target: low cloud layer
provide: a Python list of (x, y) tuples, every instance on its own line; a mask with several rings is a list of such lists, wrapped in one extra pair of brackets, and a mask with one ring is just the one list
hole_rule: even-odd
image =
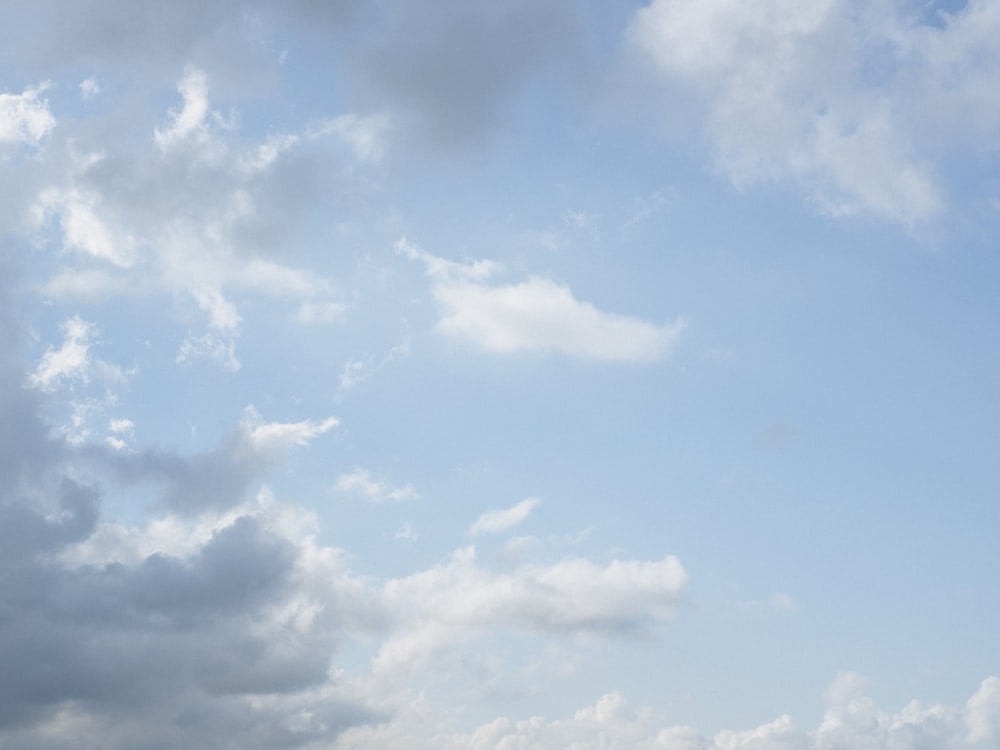
[(613, 748), (644, 750), (831, 750), (835, 748), (872, 748), (898, 750), (923, 750), (930, 747), (945, 750), (988, 750), (1000, 737), (1000, 678), (985, 678), (963, 707), (925, 705), (915, 700), (896, 712), (882, 710), (863, 694), (852, 694), (830, 704), (817, 728), (799, 728), (791, 716), (783, 715), (770, 722), (749, 729), (720, 731), (713, 736), (706, 736), (689, 726), (665, 726), (655, 710), (633, 706), (620, 691), (603, 695), (594, 704), (577, 710), (572, 716), (556, 720), (536, 715), (519, 719), (499, 717), (466, 734), (448, 733), (406, 736), (418, 722), (415, 714), (404, 721), (348, 730), (342, 739), (342, 747), (371, 749), (394, 746), (399, 742), (413, 748), (497, 750), (525, 747), (540, 750), (556, 750), (569, 747), (590, 750)]

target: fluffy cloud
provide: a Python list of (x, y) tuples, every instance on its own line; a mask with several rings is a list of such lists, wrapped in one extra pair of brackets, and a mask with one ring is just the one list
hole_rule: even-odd
[[(594, 704), (577, 710), (569, 719), (548, 720), (540, 716), (518, 719), (499, 717), (465, 734), (426, 724), (422, 719), (426, 708), (417, 702), (391, 722), (349, 729), (339, 740), (336, 747), (364, 749), (405, 745), (410, 748), (505, 750), (511, 748), (599, 750), (829, 750), (836, 748), (862, 748), (904, 750), (946, 749), (951, 750), (985, 750), (994, 746), (1000, 713), (995, 704), (983, 714), (970, 717), (969, 706), (980, 706), (996, 694), (997, 677), (986, 678), (967, 703), (965, 711), (942, 705), (924, 706), (915, 700), (896, 713), (878, 710), (870, 699), (862, 695), (830, 705), (817, 729), (800, 729), (788, 715), (746, 730), (722, 730), (710, 738), (687, 726), (664, 726), (653, 710), (633, 708), (620, 692), (603, 694)], [(989, 726), (985, 734), (979, 734), (980, 718)]]
[(20, 94), (0, 93), (0, 145), (24, 143), (35, 145), (47, 136), (55, 126), (56, 122), (49, 109), (47, 101), (39, 98), (39, 94), (46, 87), (39, 87), (34, 89), (27, 89)]
[[(5, 623), (0, 641), (0, 745), (27, 748), (67, 748), (94, 744), (110, 748), (201, 746), (268, 748), (299, 746), (334, 736), (349, 724), (372, 719), (368, 710), (340, 694), (328, 667), (338, 639), (367, 608), (363, 601), (347, 605), (360, 591), (333, 551), (314, 545), (309, 518), (271, 502), (240, 497), (220, 511), (204, 505), (197, 519), (168, 513), (136, 527), (101, 519), (105, 489), (158, 472), (167, 483), (193, 478), (191, 487), (209, 488), (221, 473), (252, 472), (252, 465), (276, 460), (287, 447), (302, 444), (332, 427), (332, 422), (267, 423), (250, 411), (237, 432), (218, 452), (207, 456), (152, 459), (149, 453), (109, 451), (100, 444), (78, 448), (49, 433), (42, 419), (39, 391), (24, 388), (25, 375), (16, 361), (15, 327), (1, 304), (3, 340), (0, 352), (0, 500), (0, 615)], [(74, 318), (66, 325), (67, 344), (50, 354), (35, 375), (48, 385), (86, 369), (92, 327)], [(122, 419), (109, 424), (115, 434), (129, 433), (132, 423)]]
[(528, 517), (541, 501), (539, 498), (527, 498), (508, 508), (497, 510), (492, 510), (485, 512), (476, 519), (470, 527), (469, 533), (474, 535), (488, 533), (496, 533), (504, 531), (520, 523)]
[(619, 362), (646, 362), (662, 359), (670, 353), (684, 327), (684, 321), (658, 325), (633, 317), (601, 311), (589, 303), (577, 300), (568, 288), (546, 279), (532, 278), (518, 284), (490, 286), (482, 281), (498, 270), (498, 266), (490, 261), (478, 261), (464, 265), (433, 256), (404, 239), (396, 243), (397, 252), (423, 262), (433, 283), (433, 293), (441, 314), (436, 328), (442, 333), (490, 352), (509, 353), (525, 350), (552, 351), (587, 360)]
[(604, 566), (583, 559), (569, 558), (548, 566), (525, 565), (508, 574), (494, 574), (477, 563), (474, 546), (457, 550), (445, 564), (385, 583), (383, 600), (390, 617), (398, 621), (393, 634), (380, 648), (372, 664), (376, 676), (393, 677), (427, 665), (432, 658), (446, 664), (448, 656), (470, 639), (487, 631), (505, 628), (539, 633), (568, 634), (578, 633), (619, 634), (631, 633), (672, 617), (687, 575), (678, 559), (669, 556), (660, 561), (616, 560)]
[[(100, 443), (78, 449), (48, 435), (38, 411), (37, 391), (20, 388), (23, 377), (6, 346), (0, 353), (0, 467), (8, 480), (0, 490), (0, 556), (8, 573), (0, 582), (0, 610), (6, 623), (0, 642), (0, 744), (28, 748), (66, 749), (89, 743), (111, 748), (197, 746), (256, 748), (304, 747), (333, 742), (346, 728), (387, 721), (385, 701), (365, 691), (388, 677), (405, 679), (409, 666), (489, 632), (511, 628), (535, 633), (624, 633), (670, 616), (686, 575), (675, 558), (657, 562), (617, 561), (604, 566), (577, 558), (499, 575), (476, 563), (472, 549), (458, 552), (448, 563), (383, 583), (353, 577), (339, 551), (316, 543), (317, 519), (296, 506), (276, 501), (266, 488), (251, 496), (250, 487), (290, 448), (304, 445), (332, 429), (336, 421), (267, 422), (249, 406), (236, 430), (211, 452), (189, 456), (145, 451), (109, 451)], [(153, 516), (137, 524), (101, 517), (104, 492), (137, 483), (161, 485), (163, 502), (149, 508)], [(341, 643), (358, 636), (381, 638), (370, 677), (347, 678), (332, 662)], [(133, 423), (122, 418), (108, 423), (113, 435), (131, 434)]]
[(941, 10), (930, 24), (911, 3), (861, 3), (854, 0), (758, 0), (749, 3), (724, 0), (690, 3), (679, 0), (655, 0), (636, 12), (629, 35), (668, 79), (687, 89), (704, 104), (717, 165), (738, 185), (785, 178), (802, 184), (823, 210), (836, 215), (866, 212), (909, 224), (933, 217), (943, 210), (947, 200), (933, 161), (943, 157), (941, 143), (956, 143), (991, 150), (1000, 136), (1000, 103), (994, 86), (985, 84), (1000, 72), (1000, 54), (984, 40), (1000, 30), (1000, 17), (990, 3), (973, 2), (950, 15)]

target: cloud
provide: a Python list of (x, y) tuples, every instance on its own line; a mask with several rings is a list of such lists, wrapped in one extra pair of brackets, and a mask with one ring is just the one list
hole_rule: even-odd
[(405, 2), (389, 2), (375, 19), (374, 30), (352, 55), (356, 96), (359, 106), (376, 111), (388, 110), (423, 142), (451, 149), (477, 140), (501, 123), (504, 108), (524, 84), (550, 71), (571, 68), (570, 61), (579, 57), (580, 30), (573, 3), (559, 0), (542, 4), (521, 0), (499, 4), (470, 4), (448, 0), (438, 0), (429, 5), (415, 6)]
[(33, 372), (27, 378), (28, 385), (43, 391), (54, 391), (68, 383), (78, 381), (86, 384), (93, 378), (108, 382), (122, 382), (125, 378), (125, 373), (117, 366), (92, 357), (90, 353), (92, 341), (98, 334), (97, 326), (75, 316), (61, 325), (64, 337), (63, 342), (59, 349), (48, 348)]
[(409, 342), (404, 342), (391, 348), (381, 359), (376, 361), (372, 356), (365, 359), (351, 359), (345, 363), (341, 373), (337, 396), (342, 396), (357, 385), (371, 377), (388, 365), (407, 357), (410, 349)]
[(396, 502), (404, 502), (418, 499), (419, 495), (411, 483), (401, 487), (393, 486), (384, 480), (372, 476), (367, 469), (358, 468), (353, 471), (342, 475), (337, 478), (334, 488), (337, 492), (345, 494), (358, 496), (369, 502), (375, 503)]
[(36, 192), (29, 212), (34, 243), (56, 247), (54, 271), (38, 286), (55, 301), (106, 299), (111, 296), (161, 294), (193, 303), (204, 314), (208, 330), (191, 332), (179, 348), (178, 362), (207, 359), (232, 372), (240, 368), (236, 350), (243, 318), (236, 297), (254, 295), (292, 304), (292, 318), (303, 324), (329, 323), (342, 318), (348, 306), (336, 299), (332, 283), (321, 275), (288, 262), (284, 245), (304, 207), (321, 191), (321, 175), (335, 172), (334, 155), (318, 140), (291, 133), (266, 136), (261, 140), (243, 138), (235, 125), (223, 123), (211, 108), (209, 75), (197, 67), (188, 67), (177, 85), (184, 103), (167, 114), (168, 125), (155, 128), (153, 140), (107, 137), (96, 142), (90, 134), (61, 143), (62, 151), (40, 155), (45, 184)]
[(948, 204), (942, 173), (948, 156), (963, 149), (990, 152), (1000, 139), (1000, 96), (985, 82), (1000, 73), (1000, 54), (984, 40), (1000, 30), (1000, 16), (988, 3), (970, 3), (950, 14), (940, 10), (930, 23), (908, 3), (867, 5), (850, 0), (819, 0), (803, 3), (784, 0), (682, 2), (678, 0), (655, 0), (636, 11), (629, 29), (629, 39), (646, 54), (666, 80), (702, 104), (716, 164), (737, 186), (786, 179), (800, 184), (823, 211), (833, 215), (868, 213), (909, 225), (939, 216)]
[(563, 635), (578, 633), (607, 634), (627, 634), (672, 617), (682, 588), (688, 577), (678, 559), (669, 556), (660, 561), (616, 560), (604, 566), (579, 558), (568, 558), (548, 566), (525, 565), (508, 574), (495, 574), (477, 565), (474, 546), (455, 551), (448, 563), (385, 583), (382, 596), (383, 606), (397, 622), (390, 637), (382, 645), (373, 662), (374, 674), (385, 677), (406, 674), (444, 657), (484, 632), (508, 629)]
[(51, 215), (57, 215), (62, 232), (62, 244), (64, 248), (125, 268), (135, 263), (134, 239), (112, 230), (98, 212), (98, 197), (92, 193), (86, 193), (74, 188), (63, 190), (49, 188), (41, 193), (33, 209), (36, 226), (42, 226)]
[(540, 502), (540, 498), (531, 497), (523, 500), (508, 508), (488, 511), (479, 516), (470, 527), (469, 533), (473, 535), (497, 533), (504, 531), (524, 521)]
[(56, 125), (56, 121), (49, 109), (48, 102), (39, 98), (39, 94), (46, 89), (45, 85), (32, 89), (27, 89), (20, 94), (0, 93), (0, 145), (9, 144), (24, 144), (37, 145), (49, 134)]
[(174, 452), (147, 448), (123, 454), (103, 455), (95, 452), (90, 458), (107, 469), (119, 484), (128, 487), (139, 486), (152, 487), (159, 491), (156, 508), (180, 515), (201, 514), (237, 507), (246, 502), (256, 483), (285, 458), (292, 449), (308, 446), (312, 441), (333, 429), (339, 423), (336, 418), (330, 417), (319, 421), (307, 420), (296, 422), (267, 422), (251, 404), (244, 411), (237, 429), (224, 437), (214, 449), (184, 457)]
[[(241, 494), (226, 505), (203, 505), (195, 515), (162, 514), (129, 523), (102, 518), (107, 492), (129, 482), (156, 479), (179, 488), (191, 477), (190, 488), (210, 489), (220, 472), (252, 476), (278, 459), (287, 448), (305, 443), (333, 427), (331, 422), (268, 423), (249, 410), (237, 431), (214, 453), (191, 457), (110, 450), (100, 443), (77, 448), (46, 430), (37, 390), (22, 387), (27, 378), (17, 359), (16, 326), (7, 306), (8, 285), (0, 283), (0, 475), (0, 564), (6, 574), (0, 578), (0, 664), (0, 746), (51, 750), (93, 745), (116, 750), (138, 747), (225, 746), (268, 750), (330, 740), (350, 724), (374, 720), (375, 714), (341, 691), (329, 668), (337, 644), (371, 609), (359, 582), (352, 578), (335, 551), (314, 544), (315, 523), (300, 510), (276, 503), (262, 492), (254, 502)], [(57, 384), (87, 371), (95, 328), (76, 317), (65, 324), (66, 344), (50, 351), (35, 374), (43, 386)], [(107, 423), (113, 435), (131, 434), (132, 422), (120, 418)]]
[(234, 338), (226, 338), (209, 333), (198, 336), (189, 335), (182, 341), (175, 359), (178, 364), (186, 364), (198, 359), (206, 359), (215, 363), (224, 370), (231, 372), (238, 372), (242, 366), (236, 354), (236, 342)]
[[(291, 448), (304, 445), (333, 429), (335, 419), (269, 422), (248, 406), (236, 430), (210, 452), (186, 456), (148, 450), (121, 452), (96, 444), (80, 450), (46, 434), (35, 392), (15, 386), (24, 379), (6, 347), (0, 349), (0, 470), (10, 480), (0, 487), (0, 560), (9, 574), (0, 579), (0, 608), (5, 624), (0, 646), (0, 745), (54, 750), (93, 744), (115, 750), (149, 745), (237, 747), (264, 750), (331, 744), (349, 727), (386, 722), (385, 704), (364, 691), (387, 675), (405, 676), (406, 666), (504, 627), (543, 633), (622, 632), (669, 617), (686, 577), (678, 561), (617, 561), (603, 566), (577, 558), (496, 575), (476, 563), (471, 549), (458, 552), (449, 563), (385, 582), (352, 576), (340, 551), (316, 543), (317, 519), (296, 505), (278, 502), (266, 487), (250, 497), (250, 487)], [(139, 483), (163, 485), (163, 502), (151, 506), (148, 519), (129, 522), (102, 517), (103, 492)], [(341, 644), (357, 636), (380, 639), (372, 673), (349, 681), (332, 661)], [(129, 436), (134, 428), (128, 419), (108, 421), (110, 433)], [(67, 465), (85, 468), (91, 479), (66, 475)], [(600, 715), (621, 713), (609, 705)]]
[[(418, 750), (433, 748), (437, 750), (524, 748), (539, 750), (621, 748), (644, 750), (827, 750), (831, 748), (891, 748), (895, 750), (925, 750), (932, 747), (953, 750), (986, 750), (991, 747), (1000, 713), (995, 706), (987, 713), (991, 734), (978, 735), (976, 722), (957, 708), (940, 705), (925, 706), (915, 700), (896, 712), (879, 711), (870, 699), (860, 695), (845, 703), (830, 706), (816, 729), (800, 729), (788, 714), (758, 726), (741, 730), (724, 729), (709, 737), (685, 725), (665, 725), (654, 710), (634, 707), (621, 692), (609, 692), (566, 718), (551, 720), (538, 716), (518, 719), (500, 716), (464, 734), (430, 726), (422, 718), (428, 708), (415, 701), (389, 722), (350, 728), (339, 740), (336, 747), (364, 750), (402, 745)], [(968, 704), (996, 689), (997, 677), (985, 679)]]
[(333, 416), (318, 422), (308, 420), (292, 423), (265, 422), (259, 412), (251, 405), (246, 408), (240, 424), (241, 433), (254, 450), (266, 455), (273, 455), (293, 446), (305, 446), (315, 438), (328, 432), (339, 423)]
[(178, 111), (174, 110), (170, 112), (172, 123), (167, 129), (154, 131), (155, 141), (164, 151), (186, 140), (196, 142), (205, 142), (208, 136), (206, 118), (209, 113), (207, 77), (204, 72), (190, 67), (176, 87), (183, 99), (182, 108)]
[(671, 324), (657, 325), (634, 317), (601, 311), (589, 303), (577, 300), (569, 289), (550, 280), (534, 277), (517, 284), (491, 286), (481, 282), (497, 271), (499, 266), (489, 261), (460, 264), (430, 255), (403, 239), (396, 243), (397, 252), (423, 262), (433, 285), (433, 293), (441, 314), (436, 328), (439, 332), (489, 352), (551, 351), (586, 360), (632, 363), (656, 361), (669, 355), (686, 323), (679, 319)]
[(350, 146), (357, 158), (362, 161), (379, 162), (385, 153), (387, 132), (390, 124), (389, 118), (384, 115), (373, 115), (363, 116), (351, 113), (327, 120), (311, 128), (308, 134), (314, 138), (332, 135)]
[(92, 76), (80, 82), (79, 86), (81, 97), (85, 100), (91, 99), (101, 93), (101, 87), (96, 77)]
[(1000, 678), (993, 676), (983, 680), (978, 691), (967, 701), (963, 717), (968, 730), (968, 739), (974, 743), (985, 743), (994, 742), (1000, 739)]

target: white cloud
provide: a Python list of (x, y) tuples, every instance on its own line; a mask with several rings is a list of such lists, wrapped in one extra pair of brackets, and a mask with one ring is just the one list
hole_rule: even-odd
[(964, 719), (968, 729), (968, 737), (971, 742), (986, 744), (1000, 740), (1000, 678), (993, 676), (982, 681), (979, 690), (969, 698), (965, 708)]
[[(843, 748), (881, 750), (987, 750), (995, 746), (988, 735), (977, 736), (957, 708), (939, 705), (925, 706), (914, 700), (896, 713), (878, 710), (870, 699), (862, 696), (828, 709), (818, 727), (811, 730), (799, 728), (787, 714), (753, 728), (738, 730), (724, 729), (710, 737), (687, 725), (665, 726), (655, 711), (633, 707), (622, 693), (610, 691), (565, 719), (548, 720), (540, 716), (518, 719), (501, 716), (463, 733), (425, 721), (430, 709), (419, 699), (404, 707), (391, 722), (355, 727), (344, 733), (335, 747), (359, 750), (404, 746), (417, 750), (493, 750), (521, 748), (536, 750), (611, 750), (830, 750)], [(993, 676), (985, 680), (971, 702), (998, 679)], [(1000, 711), (993, 710), (988, 719), (996, 723)]]
[(369, 471), (358, 467), (353, 471), (342, 475), (337, 478), (335, 485), (336, 491), (346, 494), (359, 496), (369, 502), (377, 503), (392, 502), (404, 502), (418, 499), (419, 495), (411, 483), (401, 487), (394, 486), (382, 479), (373, 477)]
[(108, 428), (112, 433), (119, 434), (133, 434), (135, 425), (131, 420), (123, 418), (113, 419), (109, 421)]
[(209, 112), (208, 89), (207, 78), (204, 72), (195, 68), (188, 68), (176, 87), (183, 100), (181, 111), (171, 110), (171, 125), (165, 130), (155, 130), (154, 135), (156, 143), (163, 149), (168, 149), (186, 140), (198, 143), (207, 140), (207, 129), (206, 118)]
[(290, 134), (270, 136), (265, 142), (261, 144), (248, 156), (244, 156), (241, 160), (241, 164), (245, 170), (252, 173), (263, 171), (274, 164), (282, 154), (290, 150), (300, 142), (298, 136)]
[(79, 86), (81, 97), (85, 100), (91, 99), (101, 92), (101, 88), (95, 76), (92, 76), (80, 82)]
[(944, 157), (941, 143), (990, 150), (1000, 137), (1000, 97), (987, 82), (1000, 74), (1000, 53), (984, 40), (1000, 31), (1000, 15), (986, 3), (970, 3), (935, 26), (926, 25), (909, 4), (866, 4), (848, 0), (757, 0), (753, 2), (722, 0), (689, 3), (678, 0), (655, 0), (635, 13), (629, 37), (647, 54), (666, 78), (702, 101), (717, 164), (738, 186), (775, 179), (799, 182), (823, 210), (834, 215), (870, 213), (910, 225), (940, 214), (948, 203), (934, 161)]
[(408, 673), (427, 664), (431, 659), (461, 648), (466, 642), (482, 632), (508, 628), (544, 633), (628, 633), (671, 617), (688, 576), (677, 559), (669, 556), (660, 561), (616, 560), (604, 566), (579, 558), (567, 558), (549, 566), (524, 565), (507, 574), (494, 574), (477, 565), (474, 546), (456, 551), (447, 563), (385, 584), (383, 591), (384, 607), (399, 622), (390, 638), (380, 648), (372, 664), (376, 674), (385, 677)]
[(404, 239), (396, 243), (397, 252), (423, 262), (433, 282), (433, 293), (441, 314), (436, 328), (442, 333), (489, 352), (552, 351), (587, 360), (622, 362), (648, 362), (666, 358), (678, 340), (685, 323), (679, 319), (671, 324), (657, 325), (634, 317), (601, 311), (589, 303), (577, 300), (569, 289), (550, 280), (534, 277), (517, 284), (491, 286), (480, 282), (498, 270), (498, 266), (489, 261), (460, 264), (427, 254)]
[(24, 143), (37, 145), (49, 134), (56, 125), (56, 121), (49, 109), (47, 101), (39, 98), (39, 94), (48, 86), (43, 85), (33, 89), (27, 89), (20, 94), (0, 93), (0, 144), (9, 143)]
[(318, 422), (307, 420), (293, 423), (265, 422), (261, 414), (254, 406), (250, 405), (244, 411), (240, 424), (241, 434), (254, 450), (265, 455), (279, 453), (293, 446), (305, 446), (315, 438), (328, 432), (338, 424), (338, 419), (330, 417)]
[(478, 517), (469, 528), (469, 533), (475, 535), (497, 533), (504, 531), (522, 522), (541, 502), (540, 498), (530, 497), (504, 509), (486, 511)]
[(64, 337), (62, 345), (58, 349), (48, 348), (33, 372), (28, 377), (29, 385), (43, 391), (55, 391), (70, 381), (78, 381), (86, 384), (93, 378), (108, 382), (122, 382), (125, 378), (125, 373), (117, 366), (91, 356), (90, 352), (91, 344), (98, 334), (97, 326), (75, 316), (61, 324)]
[(189, 335), (182, 341), (175, 359), (178, 364), (186, 364), (198, 359), (206, 359), (215, 363), (224, 370), (235, 373), (241, 369), (241, 363), (236, 355), (234, 338), (217, 336), (211, 333), (207, 333), (200, 336)]
[(113, 231), (99, 215), (97, 195), (73, 188), (66, 190), (49, 189), (42, 192), (33, 208), (36, 224), (41, 224), (52, 214), (57, 214), (62, 231), (64, 247), (107, 262), (120, 267), (128, 267), (134, 263), (134, 242), (131, 237), (123, 236)]

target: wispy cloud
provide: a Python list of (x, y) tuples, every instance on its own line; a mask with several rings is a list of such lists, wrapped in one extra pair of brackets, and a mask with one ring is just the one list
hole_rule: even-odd
[(474, 535), (498, 533), (506, 530), (524, 521), (541, 502), (540, 498), (534, 497), (529, 497), (505, 509), (492, 510), (485, 512), (477, 518), (469, 528), (469, 533)]
[(392, 503), (411, 501), (418, 499), (419, 495), (411, 483), (400, 487), (392, 485), (382, 479), (375, 477), (366, 469), (358, 468), (353, 471), (339, 476), (334, 487), (337, 492), (349, 495), (359, 496), (368, 502), (377, 503), (393, 502)]

